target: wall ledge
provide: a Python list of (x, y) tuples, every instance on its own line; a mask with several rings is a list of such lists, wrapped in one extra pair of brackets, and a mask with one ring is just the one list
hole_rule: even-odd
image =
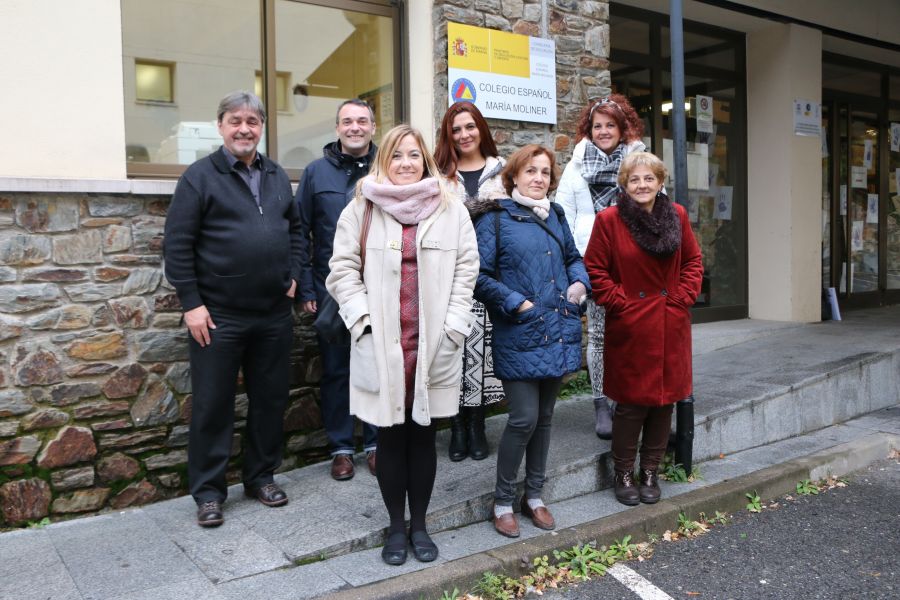
[(92, 193), (115, 194), (150, 195), (173, 195), (177, 180), (127, 179), (78, 179), (56, 178), (14, 177), (0, 177), (0, 192), (64, 193)]

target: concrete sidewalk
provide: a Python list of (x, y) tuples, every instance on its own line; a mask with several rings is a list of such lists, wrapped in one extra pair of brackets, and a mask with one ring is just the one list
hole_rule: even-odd
[[(447, 431), (438, 436), (439, 470), (428, 519), (442, 557), (427, 566), (410, 559), (402, 568), (382, 564), (379, 549), (387, 519), (375, 478), (362, 469), (349, 483), (330, 479), (327, 462), (278, 475), (292, 502), (275, 510), (243, 498), (239, 487), (232, 488), (224, 526), (209, 531), (196, 526), (194, 501), (187, 497), (132, 510), (0, 534), (0, 599), (144, 600), (309, 598), (335, 592), (341, 597), (439, 597), (441, 590), (464, 585), (483, 570), (512, 566), (502, 557), (529, 555), (566, 545), (570, 539), (591, 539), (627, 528), (626, 533), (646, 532), (677, 508), (716, 501), (718, 509), (728, 509), (728, 485), (752, 485), (761, 492), (805, 470), (824, 469), (838, 475), (851, 462), (882, 452), (900, 436), (900, 306), (851, 313), (844, 322), (798, 325), (747, 320), (694, 326), (696, 421), (695, 455), (704, 479), (692, 484), (663, 484), (664, 503), (628, 509), (616, 503), (610, 491), (609, 443), (597, 440), (592, 431), (592, 404), (589, 398), (568, 399), (557, 404), (545, 497), (558, 521), (558, 530), (548, 535), (522, 522), (522, 541), (511, 544), (486, 522), (494, 482), (495, 454), (484, 461), (452, 463), (446, 459)], [(489, 419), (488, 432), (493, 450), (504, 424), (505, 415)]]

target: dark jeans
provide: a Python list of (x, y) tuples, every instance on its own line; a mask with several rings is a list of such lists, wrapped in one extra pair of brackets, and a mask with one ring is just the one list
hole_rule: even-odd
[[(353, 439), (354, 427), (354, 418), (349, 411), (349, 378), (350, 346), (331, 345), (318, 335), (322, 373), (320, 384), (320, 406), (323, 424), (328, 438), (332, 454), (354, 454), (356, 446)], [(375, 450), (377, 443), (377, 428), (367, 423), (362, 422), (364, 451)]]
[(551, 422), (557, 395), (561, 386), (561, 377), (540, 380), (506, 381), (501, 382), (509, 405), (508, 419), (498, 447), (495, 500), (498, 505), (511, 506), (515, 499), (518, 470), (524, 454), (525, 460), (525, 498), (540, 498), (545, 478), (547, 457), (549, 449)]
[(425, 531), (425, 517), (435, 481), (437, 458), (435, 443), (436, 423), (426, 427), (414, 423), (408, 410), (404, 424), (378, 428), (378, 457), (377, 478), (383, 499), (390, 517), (390, 533), (405, 532), (405, 508), (408, 500), (410, 515), (410, 531)]
[(242, 479), (245, 486), (255, 488), (272, 482), (274, 472), (282, 462), (283, 418), (289, 392), (289, 361), (293, 335), (290, 299), (286, 297), (285, 302), (268, 313), (251, 313), (208, 308), (216, 328), (210, 330), (211, 343), (203, 349), (192, 337), (189, 342), (192, 389), (192, 406), (188, 452), (188, 474), (190, 493), (198, 503), (214, 500), (224, 501), (227, 495), (226, 470), (231, 453), (234, 419), (234, 400), (238, 372), (242, 369), (249, 405), (243, 439), (243, 466)]
[(668, 441), (674, 404), (657, 407), (650, 407), (617, 403), (613, 422), (611, 446), (615, 471), (633, 471), (639, 437), (643, 432), (640, 451), (640, 469), (657, 470), (664, 455)]

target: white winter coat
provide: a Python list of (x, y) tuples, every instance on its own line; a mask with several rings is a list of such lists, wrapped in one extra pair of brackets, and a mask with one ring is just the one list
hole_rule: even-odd
[[(504, 159), (497, 157), (487, 157), (485, 166), (479, 179), (477, 200), (490, 200), (510, 197), (504, 188), (500, 174), (506, 163)], [(456, 177), (456, 181), (452, 181), (448, 182), (448, 189), (458, 198), (460, 202), (464, 202), (468, 199), (463, 178), (457, 170)]]
[[(400, 280), (402, 225), (375, 204), (367, 240), (365, 274), (360, 278), (359, 241), (365, 203), (354, 199), (343, 211), (338, 221), (326, 287), (339, 304), (341, 317), (351, 333), (350, 380), (350, 413), (379, 428), (405, 422), (404, 360), (400, 340)], [(412, 417), (417, 424), (428, 426), (432, 418), (453, 416), (458, 412), (464, 339), (471, 331), (473, 316), (471, 310), (473, 291), (479, 268), (477, 240), (467, 211), (461, 202), (450, 198), (427, 219), (419, 223), (416, 236), (419, 291), (419, 338)], [(371, 326), (371, 334), (362, 334), (367, 325)]]
[[(563, 207), (567, 221), (580, 254), (584, 255), (591, 233), (596, 215), (590, 190), (587, 181), (582, 177), (581, 170), (586, 145), (591, 142), (588, 138), (584, 138), (575, 145), (571, 159), (564, 170), (559, 183), (554, 200)], [(626, 144), (625, 154), (646, 149), (644, 143), (639, 140)]]

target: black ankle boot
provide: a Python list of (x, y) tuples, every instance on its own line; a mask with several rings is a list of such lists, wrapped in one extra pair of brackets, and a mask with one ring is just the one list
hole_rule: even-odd
[(461, 408), (461, 412), (451, 418), (451, 434), (449, 446), (449, 457), (451, 461), (456, 462), (465, 459), (468, 453), (468, 439), (465, 421), (462, 411), (466, 408)]
[(631, 471), (615, 471), (614, 482), (614, 494), (617, 500), (621, 503), (629, 506), (633, 506), (640, 503), (640, 496)]
[(468, 414), (468, 420), (469, 456), (474, 460), (482, 460), (488, 456), (489, 450), (485, 432), (485, 423), (484, 408), (481, 406), (469, 407), (465, 409)]

